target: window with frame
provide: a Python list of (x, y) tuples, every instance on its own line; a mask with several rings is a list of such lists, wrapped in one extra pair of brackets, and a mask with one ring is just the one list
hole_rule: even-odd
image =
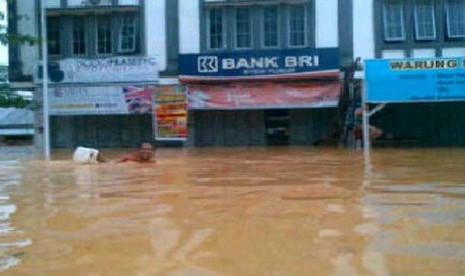
[(415, 38), (418, 40), (434, 40), (436, 37), (435, 12), (433, 0), (416, 0), (414, 10), (415, 32)]
[(207, 20), (207, 39), (208, 39), (207, 43), (209, 49), (221, 49), (225, 47), (225, 37), (224, 10), (221, 8), (212, 8), (207, 11), (208, 15)]
[(386, 1), (383, 6), (383, 21), (384, 37), (385, 41), (392, 42), (397, 41), (401, 41), (405, 40), (404, 12), (404, 7), (402, 2), (398, 1)]
[(279, 15), (279, 11), (277, 6), (271, 6), (267, 7), (262, 7), (262, 43), (263, 47), (268, 48), (277, 47), (279, 42)]
[(85, 22), (84, 18), (80, 17), (74, 17), (72, 23), (73, 24), (72, 29), (72, 54), (75, 55), (86, 55), (87, 53), (87, 44)]
[(61, 53), (61, 44), (60, 39), (61, 41), (60, 30), (60, 18), (58, 17), (48, 17), (47, 20), (47, 36), (48, 54), (51, 55), (60, 55)]
[(446, 4), (446, 14), (447, 36), (450, 38), (465, 38), (465, 0), (448, 0)]
[(237, 8), (235, 11), (235, 44), (236, 48), (241, 49), (246, 49), (252, 47), (252, 23), (251, 8)]
[(296, 47), (305, 46), (306, 44), (306, 5), (290, 5), (288, 8), (288, 42), (289, 46)]
[(97, 39), (96, 37), (97, 43), (97, 54), (103, 55), (112, 53), (112, 31), (111, 16), (98, 16), (97, 19), (97, 27), (96, 29), (97, 33), (96, 32)]
[(136, 50), (137, 35), (138, 31), (137, 24), (137, 19), (135, 15), (129, 14), (121, 17), (119, 26), (118, 39), (118, 53), (134, 53)]

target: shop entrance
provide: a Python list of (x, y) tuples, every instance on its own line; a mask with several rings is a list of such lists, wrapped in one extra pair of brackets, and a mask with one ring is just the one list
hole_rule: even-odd
[(267, 145), (289, 145), (289, 109), (270, 109), (265, 111), (265, 119), (266, 141)]

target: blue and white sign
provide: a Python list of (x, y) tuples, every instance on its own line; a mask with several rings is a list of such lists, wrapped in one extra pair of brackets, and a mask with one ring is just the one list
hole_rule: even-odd
[(365, 62), (366, 101), (373, 103), (402, 102), (424, 102), (447, 101), (460, 101), (465, 100), (465, 58), (423, 58), (421, 59), (395, 59), (389, 60), (385, 59), (367, 60)]
[(304, 48), (302, 49), (278, 50), (269, 50), (238, 52), (226, 52), (203, 54), (184, 54), (179, 56), (179, 69), (180, 79), (185, 81), (194, 80), (217, 80), (240, 79), (258, 79), (309, 77), (339, 77), (339, 48)]

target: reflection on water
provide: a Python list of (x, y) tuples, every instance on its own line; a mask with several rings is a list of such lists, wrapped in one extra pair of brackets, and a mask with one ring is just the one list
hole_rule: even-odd
[[(0, 161), (0, 268), (8, 275), (58, 275), (66, 273), (81, 275), (457, 275), (465, 273), (465, 150), (378, 150), (373, 153), (371, 171), (365, 172), (361, 153), (347, 150), (275, 147), (271, 148), (196, 149), (160, 149), (157, 154), (157, 165), (122, 164), (76, 165), (70, 162), (71, 150), (55, 153), (55, 161)], [(108, 158), (117, 159), (127, 152), (103, 150)], [(2, 152), (2, 160), (15, 159), (16, 155)]]

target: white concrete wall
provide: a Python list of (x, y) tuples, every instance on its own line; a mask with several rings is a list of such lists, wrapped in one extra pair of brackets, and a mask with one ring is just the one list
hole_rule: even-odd
[[(36, 10), (36, 1), (26, 0), (17, 0), (18, 27), (18, 32), (23, 35), (30, 35), (34, 37), (39, 37), (39, 28), (36, 24), (38, 15), (35, 14)], [(39, 58), (39, 49), (38, 45), (30, 46), (27, 44), (21, 46), (20, 53), (20, 59), (23, 64), (23, 75), (32, 75), (33, 66), (35, 65)]]
[(199, 0), (179, 0), (179, 48), (180, 54), (195, 53), (200, 53), (200, 21)]
[[(360, 57), (363, 59), (371, 59), (375, 57), (374, 25), (373, 18), (373, 0), (353, 0), (353, 37), (354, 53), (354, 57)], [(340, 32), (345, 31), (341, 29)]]
[(461, 57), (465, 56), (465, 48), (458, 47), (456, 48), (446, 48), (442, 49), (442, 56), (447, 57)]
[(316, 21), (315, 27), (316, 37), (316, 48), (331, 47), (339, 47), (338, 32), (338, 0), (316, 0), (315, 4), (316, 8)]
[(165, 1), (171, 1), (169, 0), (149, 0), (145, 2), (145, 30), (146, 42), (147, 56), (156, 58), (159, 66), (159, 71), (163, 71), (166, 69), (167, 61), (166, 36), (166, 29), (165, 10), (166, 8)]
[[(4, 15), (3, 19), (0, 20), (0, 25), (2, 29), (2, 33), (6, 33), (6, 29), (8, 25), (8, 21), (7, 20), (8, 16), (7, 11), (7, 5), (6, 0), (0, 0), (0, 10), (3, 14)], [(8, 57), (8, 46), (0, 43), (0, 65), (7, 65), (9, 64)]]
[(430, 58), (435, 57), (435, 49), (413, 49), (412, 51), (412, 55), (410, 55), (414, 58)]

